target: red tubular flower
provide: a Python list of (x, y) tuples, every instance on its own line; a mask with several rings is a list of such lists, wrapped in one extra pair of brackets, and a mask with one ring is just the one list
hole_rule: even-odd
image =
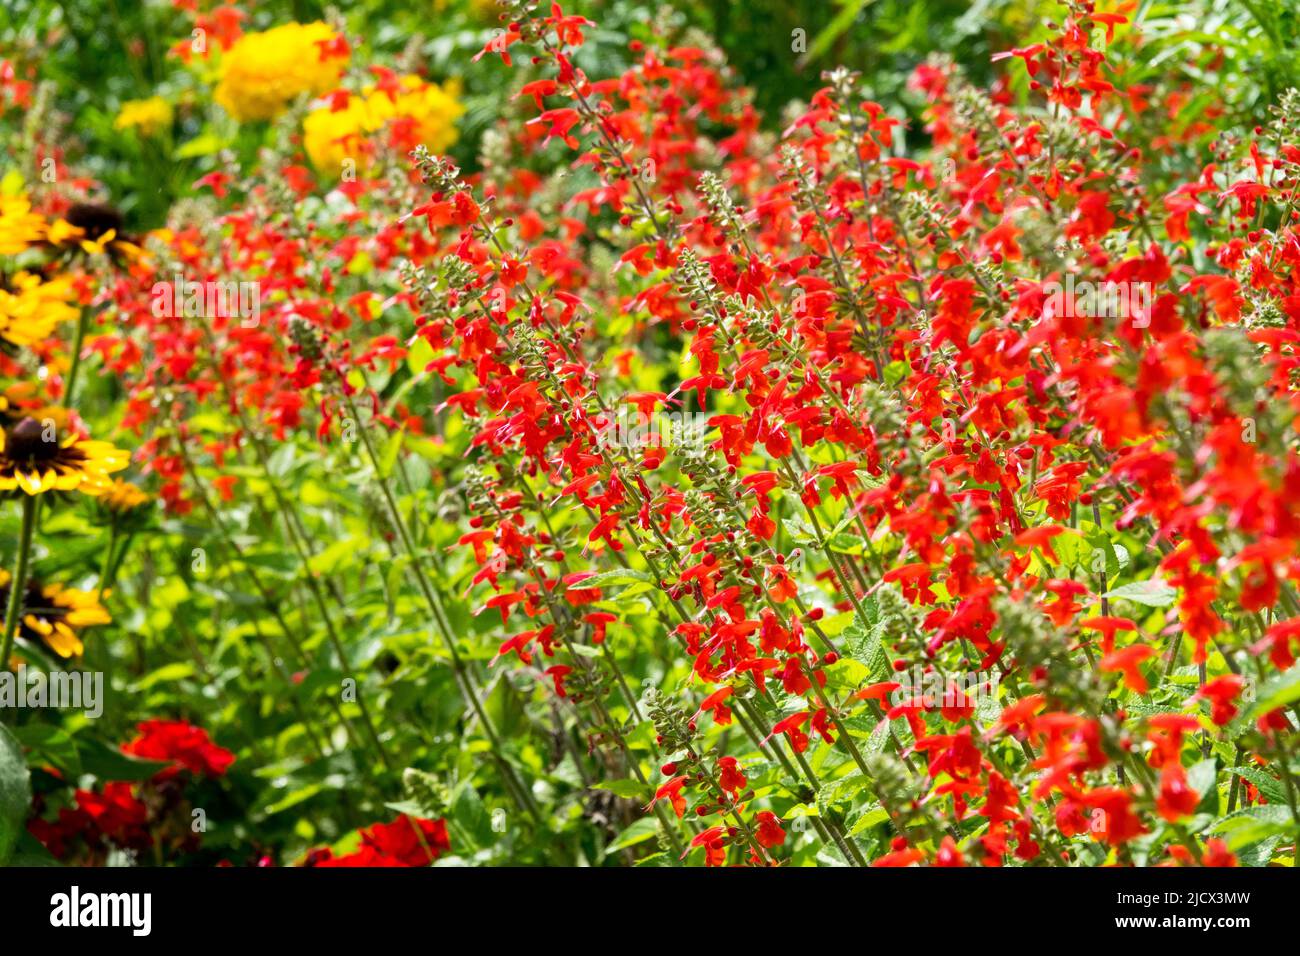
[(677, 776), (662, 784), (657, 790), (654, 797), (645, 809), (650, 810), (660, 799), (669, 799), (677, 818), (681, 818), (684, 814), (686, 803), (681, 791), (687, 782), (687, 776)]
[(1119, 845), (1135, 838), (1147, 831), (1132, 809), (1133, 797), (1128, 791), (1114, 787), (1106, 787), (1089, 791), (1082, 796), (1082, 804), (1093, 809), (1091, 830), (1094, 840), (1107, 842), (1112, 845)]
[(705, 862), (708, 867), (723, 866), (726, 861), (726, 850), (727, 828), (722, 826), (714, 826), (696, 835), (692, 839), (688, 848), (682, 855), (683, 860), (691, 849), (702, 847), (705, 849)]
[(1185, 772), (1182, 766), (1177, 764), (1166, 764), (1160, 775), (1160, 788), (1156, 803), (1160, 814), (1164, 819), (1174, 822), (1195, 812), (1199, 799), (1195, 791), (1188, 785)]
[(1121, 672), (1124, 676), (1124, 683), (1127, 688), (1138, 694), (1145, 694), (1148, 689), (1148, 684), (1139, 667), (1140, 663), (1156, 654), (1155, 649), (1147, 645), (1132, 645), (1107, 655), (1099, 662), (1100, 670), (1110, 672)]
[(718, 780), (719, 785), (723, 790), (733, 794), (743, 789), (747, 782), (745, 775), (739, 770), (736, 758), (729, 756), (720, 757), (718, 763), (720, 772)]
[(1211, 704), (1211, 719), (1217, 726), (1222, 726), (1230, 722), (1238, 713), (1238, 709), (1233, 703), (1240, 693), (1244, 685), (1244, 679), (1237, 674), (1226, 674), (1206, 682), (1193, 697), (1194, 700), (1209, 700)]
[(767, 809), (756, 813), (755, 839), (765, 850), (785, 844), (786, 833), (775, 814)]

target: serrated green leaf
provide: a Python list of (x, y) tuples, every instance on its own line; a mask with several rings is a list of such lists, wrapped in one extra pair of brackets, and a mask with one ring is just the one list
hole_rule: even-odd
[(884, 624), (878, 620), (866, 626), (856, 619), (843, 630), (844, 647), (848, 656), (867, 667), (874, 683), (886, 678), (889, 673), (889, 662), (883, 648)]
[(855, 836), (869, 828), (889, 820), (888, 812), (878, 804), (874, 804), (864, 810), (851, 825), (848, 832), (850, 836)]
[(626, 568), (602, 572), (569, 585), (568, 590), (578, 590), (591, 588), (604, 587), (616, 584), (629, 584), (637, 582), (653, 582), (653, 578), (646, 572), (634, 569)]
[(1234, 767), (1230, 772), (1250, 782), (1269, 800), (1270, 804), (1281, 805), (1286, 804), (1287, 800), (1283, 784), (1278, 780), (1253, 767)]
[(1289, 808), (1278, 805), (1263, 805), (1242, 809), (1219, 819), (1210, 828), (1210, 832), (1223, 835), (1230, 849), (1234, 852), (1277, 834), (1285, 834), (1294, 828)]

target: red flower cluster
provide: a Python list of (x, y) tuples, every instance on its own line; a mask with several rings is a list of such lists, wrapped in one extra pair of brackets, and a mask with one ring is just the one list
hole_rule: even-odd
[(182, 771), (188, 770), (200, 777), (222, 777), (235, 759), (233, 754), (212, 743), (204, 730), (182, 721), (153, 720), (140, 723), (141, 736), (122, 746), (123, 752), (146, 759), (176, 762), (156, 772), (150, 780), (140, 784), (123, 781), (105, 781), (98, 789), (76, 789), (72, 796), (75, 806), (60, 808), (54, 820), (46, 820), (39, 814), (45, 798), (38, 801), (37, 813), (29, 820), (28, 829), (55, 857), (65, 860), (88, 852), (92, 859), (102, 859), (111, 847), (139, 853), (157, 844), (190, 850), (197, 848), (199, 838), (191, 827), (187, 804), (184, 800)]
[(186, 769), (199, 776), (221, 777), (235, 760), (233, 753), (212, 743), (205, 730), (182, 721), (149, 720), (138, 724), (139, 736), (122, 747), (123, 752), (145, 759), (172, 762), (173, 766), (161, 770), (155, 779), (165, 779)]
[(355, 852), (337, 857), (327, 848), (310, 853), (303, 865), (311, 867), (415, 867), (426, 866), (451, 849), (445, 820), (414, 819), (404, 814), (390, 824), (376, 824), (360, 831), (361, 845)]
[(109, 845), (139, 851), (151, 846), (152, 840), (148, 827), (149, 811), (145, 803), (133, 795), (133, 784), (122, 782), (109, 782), (99, 791), (77, 789), (74, 795), (76, 806), (60, 808), (54, 821), (47, 821), (38, 816), (29, 820), (28, 829), (56, 858), (66, 859), (72, 851), (85, 848), (102, 851)]

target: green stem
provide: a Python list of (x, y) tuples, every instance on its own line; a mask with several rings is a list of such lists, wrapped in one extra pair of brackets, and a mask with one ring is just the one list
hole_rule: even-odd
[(350, 414), (357, 423), (357, 430), (375, 473), (376, 481), (390, 513), (400, 541), (410, 560), (410, 567), (418, 587), (428, 606), (447, 649), (452, 670), (466, 700), (474, 710), (501, 772), (516, 788), (524, 810), (540, 825), (545, 821), (530, 792), (518, 778), (504, 754), (504, 747), (485, 709), (479, 700), (473, 683), (456, 648), (444, 611), (426, 576), (417, 550), (381, 467), (379, 457), (346, 382), (340, 374), (341, 386), (340, 391)]
[(81, 352), (89, 323), (90, 307), (83, 307), (80, 311), (72, 348), (69, 371), (64, 390), (63, 403), (65, 407), (72, 408), (76, 384), (81, 365)]
[(0, 668), (8, 671), (10, 657), (17, 628), (27, 576), (35, 519), (37, 497), (29, 494), (22, 499), (22, 520), (18, 551), (14, 569), (9, 583), (10, 589), (5, 619), (3, 641), (0, 645)]

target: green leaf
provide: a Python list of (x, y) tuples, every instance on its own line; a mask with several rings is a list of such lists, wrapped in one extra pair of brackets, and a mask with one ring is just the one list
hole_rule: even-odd
[(433, 349), (424, 338), (420, 337), (412, 345), (407, 353), (406, 363), (409, 370), (414, 376), (421, 376), (429, 362), (435, 357)]
[(599, 573), (570, 585), (568, 590), (578, 590), (590, 588), (604, 587), (617, 584), (627, 584), (637, 582), (653, 582), (653, 578), (646, 572), (629, 568), (615, 570)]
[(845, 630), (854, 621), (856, 612), (850, 610), (824, 619), (820, 622), (821, 630), (829, 637), (835, 637)]
[(1097, 553), (1100, 552), (1104, 559), (1104, 564), (1103, 568), (1107, 581), (1117, 576), (1120, 572), (1129, 562), (1129, 556), (1127, 550), (1121, 546), (1114, 545), (1105, 533), (1097, 532), (1087, 538), (1088, 543), (1092, 545), (1094, 550), (1088, 561), (1088, 570), (1092, 573), (1097, 573)]
[(379, 457), (379, 473), (381, 478), (386, 479), (390, 477), (403, 444), (404, 428), (396, 431), (390, 436), (382, 453)]
[(476, 843), (479, 848), (490, 845), (493, 841), (492, 817), (476, 789), (468, 783), (459, 788), (452, 800), (450, 816)]
[(0, 865), (6, 865), (12, 867), (58, 867), (63, 866), (41, 842), (25, 829), (19, 837), (12, 855), (7, 864), (3, 864), (3, 858), (0, 856)]
[(0, 866), (6, 865), (22, 833), (31, 802), (30, 774), (19, 742), (7, 728), (0, 724)]
[(603, 781), (593, 784), (592, 788), (611, 792), (620, 797), (639, 800), (644, 799), (647, 793), (647, 787), (634, 780), (625, 779)]
[(149, 779), (162, 769), (171, 765), (167, 762), (162, 762), (138, 759), (127, 755), (97, 740), (90, 740), (81, 745), (81, 757), (83, 769), (103, 781), (138, 782)]
[[(877, 618), (864, 623), (855, 619), (843, 632), (844, 646), (848, 655), (869, 669), (873, 683), (886, 678), (889, 673), (889, 661), (883, 649), (884, 622)], [(874, 603), (869, 603), (864, 609), (870, 619), (876, 610)]]
[(658, 830), (658, 822), (653, 816), (637, 820), (625, 829), (611, 842), (606, 846), (605, 851), (606, 857), (655, 837)]
[(356, 555), (367, 547), (369, 543), (365, 538), (345, 537), (334, 542), (321, 551), (310, 558), (309, 565), (312, 572), (319, 575), (328, 575), (332, 574), (349, 559), (355, 559)]
[(889, 814), (884, 808), (877, 804), (866, 809), (849, 828), (849, 836), (854, 836), (871, 827), (889, 820)]
[(890, 387), (896, 387), (909, 373), (911, 368), (909, 364), (901, 360), (895, 360), (884, 367), (884, 381)]
[(1300, 662), (1283, 673), (1275, 676), (1266, 681), (1260, 689), (1254, 705), (1247, 716), (1247, 720), (1251, 721), (1275, 709), (1286, 706), (1300, 700)]
[(844, 7), (826, 27), (815, 38), (802, 59), (803, 62), (811, 63), (827, 51), (841, 35), (850, 28), (859, 13), (871, 0), (846, 0)]
[(859, 535), (843, 532), (831, 535), (825, 539), (827, 548), (836, 553), (852, 555), (862, 555), (866, 550), (866, 541)]
[(284, 811), (304, 802), (326, 789), (326, 783), (316, 782), (293, 790), (277, 801), (266, 807), (262, 811), (262, 815), (268, 817)]
[(29, 752), (31, 763), (37, 765), (44, 763), (53, 766), (66, 776), (74, 779), (82, 774), (82, 765), (76, 744), (72, 736), (64, 729), (55, 725), (34, 723), (13, 729), (14, 735), (21, 745)]
[(870, 785), (870, 781), (860, 772), (854, 772), (848, 776), (841, 778), (821, 787), (816, 797), (819, 814), (824, 815), (829, 808), (840, 801), (850, 801), (855, 796)]
[(157, 669), (143, 677), (132, 685), (131, 690), (134, 692), (146, 690), (158, 683), (173, 683), (193, 676), (195, 672), (194, 664), (187, 662), (176, 662)]
[(812, 526), (800, 515), (793, 515), (783, 519), (782, 524), (787, 534), (797, 543), (802, 544), (815, 543), (816, 540)]
[[(1217, 762), (1213, 757), (1198, 762), (1188, 770), (1187, 775), (1188, 784), (1202, 799), (1214, 789), (1217, 778)], [(1217, 804), (1213, 809), (1217, 812)]]
[(393, 811), (413, 818), (422, 819), (429, 817), (431, 811), (415, 800), (401, 800), (403, 801), (385, 802), (384, 807)]
[(288, 473), (294, 461), (295, 455), (295, 445), (286, 442), (276, 449), (267, 460), (267, 470), (274, 477), (282, 477)]
[(1167, 607), (1176, 599), (1177, 591), (1161, 580), (1151, 579), (1146, 581), (1134, 582), (1106, 592), (1103, 596), (1109, 599), (1124, 599), (1136, 603), (1153, 607)]
[(1229, 847), (1234, 853), (1246, 847), (1280, 833), (1287, 833), (1292, 827), (1292, 821), (1288, 807), (1276, 805), (1262, 805), (1239, 810), (1216, 821), (1210, 828), (1211, 832), (1223, 834)]
[(1231, 772), (1253, 784), (1268, 800), (1270, 804), (1281, 805), (1286, 804), (1287, 800), (1283, 784), (1278, 780), (1253, 767), (1233, 767)]

